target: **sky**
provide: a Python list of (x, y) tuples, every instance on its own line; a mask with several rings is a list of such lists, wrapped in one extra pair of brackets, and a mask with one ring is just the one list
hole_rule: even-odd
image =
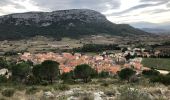
[(90, 9), (98, 11), (105, 15), (106, 15), (107, 19), (115, 23), (144, 23), (144, 22), (160, 24), (165, 23), (169, 23), (170, 21), (170, 0), (0, 0), (0, 15), (4, 15), (13, 13), (17, 13), (33, 11), (45, 11), (45, 12), (68, 9)]

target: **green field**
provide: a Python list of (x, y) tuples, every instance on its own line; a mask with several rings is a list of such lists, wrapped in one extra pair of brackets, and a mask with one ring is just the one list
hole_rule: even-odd
[(161, 70), (166, 70), (170, 71), (170, 59), (166, 58), (143, 58), (142, 64), (146, 67), (153, 68), (151, 67)]

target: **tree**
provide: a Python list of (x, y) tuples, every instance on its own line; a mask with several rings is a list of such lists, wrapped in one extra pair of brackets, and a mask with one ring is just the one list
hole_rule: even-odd
[(129, 68), (126, 68), (122, 69), (122, 70), (118, 72), (118, 77), (119, 75), (120, 79), (124, 80), (128, 80), (128, 83), (130, 81), (130, 77), (134, 75), (135, 75), (136, 71), (132, 70), (134, 69)]
[(92, 69), (89, 65), (85, 64), (80, 65), (76, 66), (76, 68), (74, 70), (74, 74), (76, 78), (78, 78), (83, 79), (86, 84), (88, 82), (88, 78), (89, 79), (93, 76), (96, 71), (93, 70), (95, 69)]
[(62, 74), (60, 78), (66, 83), (73, 83), (74, 81), (74, 72), (72, 70), (71, 72), (63, 73)]
[(47, 78), (48, 82), (49, 80), (52, 85), (54, 79), (56, 79), (59, 75), (60, 71), (59, 73), (59, 63), (54, 61), (48, 60), (44, 61), (42, 64), (42, 68), (43, 66), (42, 72), (46, 73), (46, 76), (45, 74), (43, 75), (46, 80)]
[(43, 72), (42, 70), (41, 72), (42, 68), (41, 64), (37, 64), (39, 65), (35, 65), (32, 70), (32, 74), (38, 79), (41, 79), (41, 74), (42, 76)]
[(42, 62), (42, 64), (34, 66), (32, 71), (34, 76), (39, 79), (43, 80), (47, 80), (48, 81), (52, 84), (55, 79), (59, 76), (59, 63), (54, 61), (49, 60), (45, 60), (47, 61)]
[(35, 65), (32, 70), (32, 72), (33, 76), (30, 76), (28, 79), (28, 83), (33, 83), (37, 84), (41, 82), (43, 73), (44, 72), (40, 70), (42, 70), (42, 68), (41, 64), (37, 64), (39, 65)]
[(103, 78), (107, 78), (109, 76), (109, 72), (103, 71), (99, 73), (99, 77)]
[(15, 64), (12, 68), (12, 75), (13, 79), (18, 80), (16, 81), (21, 81), (25, 80), (30, 73), (31, 72), (31, 68), (27, 63), (21, 62), (23, 63), (20, 63), (16, 65)]
[(73, 73), (72, 72), (68, 72), (66, 73), (62, 73), (61, 78), (63, 80), (68, 80), (73, 78)]

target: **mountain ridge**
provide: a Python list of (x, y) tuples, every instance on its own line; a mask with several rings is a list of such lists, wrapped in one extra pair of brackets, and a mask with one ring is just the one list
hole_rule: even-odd
[(20, 39), (28, 37), (32, 37), (38, 35), (56, 37), (54, 38), (70, 37), (72, 38), (81, 37), (84, 35), (106, 34), (115, 35), (126, 36), (131, 35), (129, 36), (138, 35), (148, 35), (149, 33), (140, 30), (132, 27), (132, 26), (125, 24), (116, 24), (111, 22), (102, 14), (96, 11), (87, 9), (73, 9), (69, 10), (62, 10), (50, 12), (34, 12), (18, 13), (6, 15), (0, 17), (0, 40), (9, 39)]

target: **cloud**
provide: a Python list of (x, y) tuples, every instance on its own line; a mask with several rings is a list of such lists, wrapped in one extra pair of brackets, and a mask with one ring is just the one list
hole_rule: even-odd
[(151, 11), (146, 11), (149, 13), (154, 14), (158, 14), (166, 12), (170, 12), (170, 9), (156, 9)]
[(35, 5), (35, 3), (30, 0), (0, 0), (0, 15), (4, 15), (14, 13), (19, 13), (31, 11), (44, 11), (42, 10), (46, 11), (43, 9), (41, 9)]
[(25, 7), (21, 5), (14, 1), (18, 1), (17, 0), (13, 1), (15, 0), (0, 0), (0, 5), (1, 7), (9, 5), (13, 5), (15, 8), (20, 9), (24, 9)]
[(4, 6), (10, 3), (12, 3), (11, 0), (0, 0), (0, 6)]
[(169, 0), (140, 0), (140, 2), (169, 2)]
[[(141, 2), (152, 2), (152, 3), (144, 3), (144, 4), (140, 4), (136, 6), (134, 6), (125, 10), (120, 12), (113, 13), (109, 15), (121, 15), (122, 14), (128, 13), (135, 10), (146, 8), (148, 7), (160, 6), (160, 5), (167, 4), (169, 2), (169, 0), (150, 0), (150, 1), (149, 0), (141, 0)], [(152, 1), (154, 1), (152, 2)], [(154, 3), (153, 2), (154, 2)]]
[(170, 3), (169, 4), (168, 2), (167, 7), (170, 7)]
[(36, 6), (42, 7), (49, 8), (47, 9), (54, 10), (68, 9), (85, 8), (92, 9), (94, 10), (101, 11), (101, 12), (106, 10), (109, 9), (115, 9), (120, 7), (120, 0), (48, 0), (48, 2), (47, 4), (47, 0), (34, 0), (34, 2), (38, 5)]

